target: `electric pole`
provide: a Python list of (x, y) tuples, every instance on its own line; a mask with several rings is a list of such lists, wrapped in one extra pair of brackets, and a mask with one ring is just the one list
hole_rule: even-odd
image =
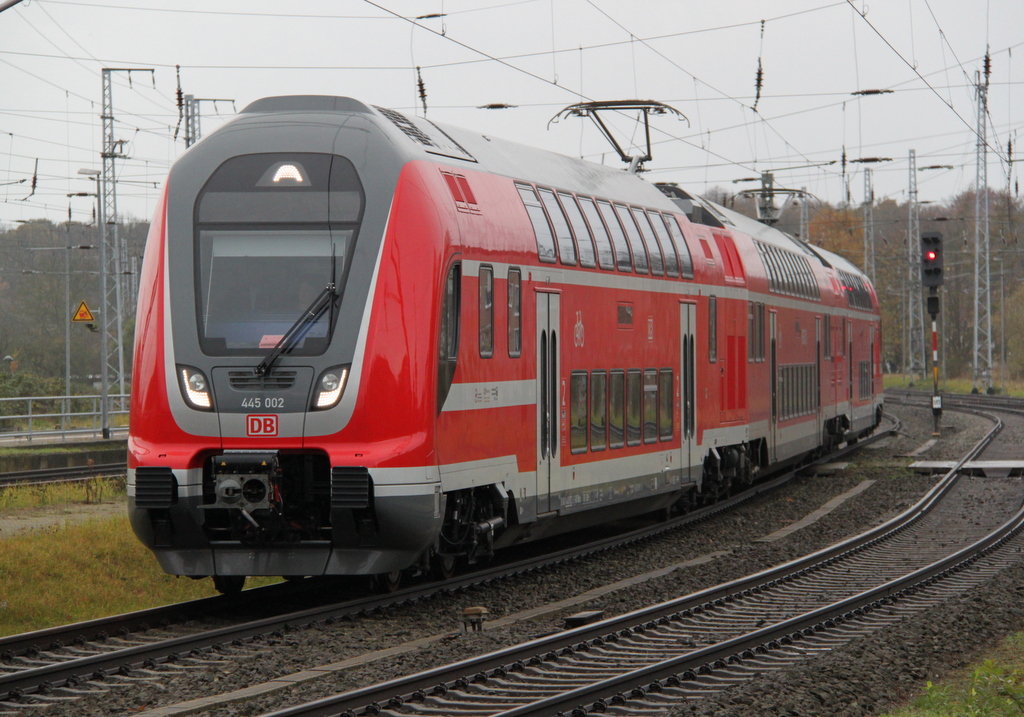
[(974, 287), (975, 291), (973, 339), (973, 393), (991, 390), (992, 355), (989, 208), (989, 200), (987, 184), (987, 94), (991, 71), (991, 58), (986, 51), (983, 76), (976, 74), (977, 107), (976, 182), (974, 239), (975, 243), (974, 263), (975, 275)]
[(101, 300), (105, 308), (102, 329), (103, 366), (105, 375), (113, 375), (118, 394), (122, 397), (126, 394), (124, 362), (123, 330), (124, 318), (124, 268), (127, 263), (127, 249), (119, 235), (116, 190), (116, 172), (115, 159), (125, 158), (124, 149), (125, 140), (114, 139), (114, 122), (112, 92), (112, 75), (116, 72), (127, 72), (130, 83), (131, 72), (155, 72), (148, 68), (102, 68), (102, 131), (103, 135), (101, 188), (101, 204), (103, 221), (110, 225), (111, 230), (104, 233), (106, 279)]

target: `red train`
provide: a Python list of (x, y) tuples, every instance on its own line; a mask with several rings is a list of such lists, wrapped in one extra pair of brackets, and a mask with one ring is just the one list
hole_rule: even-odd
[(621, 517), (712, 500), (772, 467), (801, 459), (871, 431), (882, 416), (878, 301), (870, 282), (850, 262), (676, 188), (655, 186), (639, 176), (343, 98), (297, 96), (260, 99), (183, 155), (171, 170), (148, 237), (137, 319), (129, 456), (129, 497), (132, 528), (170, 574), (213, 577), (221, 591), (238, 590), (248, 575), (375, 574), (393, 583), (405, 568), (450, 572), (458, 558), (475, 560), (503, 546)]

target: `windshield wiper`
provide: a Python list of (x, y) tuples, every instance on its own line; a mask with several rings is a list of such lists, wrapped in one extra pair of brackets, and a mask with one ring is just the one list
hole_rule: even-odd
[(334, 299), (337, 295), (335, 282), (331, 281), (326, 286), (296, 321), (281, 338), (254, 370), (257, 376), (266, 376), (275, 362), (281, 354), (293, 347), (296, 342), (303, 336), (308, 327), (318, 319), (329, 306), (333, 307)]

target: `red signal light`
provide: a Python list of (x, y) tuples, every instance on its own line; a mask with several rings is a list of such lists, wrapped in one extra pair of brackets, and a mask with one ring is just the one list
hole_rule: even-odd
[(935, 260), (937, 257), (937, 252), (933, 250), (925, 252), (925, 259), (930, 262)]

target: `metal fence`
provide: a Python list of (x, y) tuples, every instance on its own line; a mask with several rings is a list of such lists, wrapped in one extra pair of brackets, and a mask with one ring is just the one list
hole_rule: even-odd
[[(0, 398), (0, 442), (10, 439), (26, 440), (31, 443), (34, 438), (103, 437), (102, 414), (102, 395), (89, 395)], [(109, 431), (111, 435), (123, 435), (127, 433), (129, 396), (125, 394), (108, 394), (107, 402)]]

